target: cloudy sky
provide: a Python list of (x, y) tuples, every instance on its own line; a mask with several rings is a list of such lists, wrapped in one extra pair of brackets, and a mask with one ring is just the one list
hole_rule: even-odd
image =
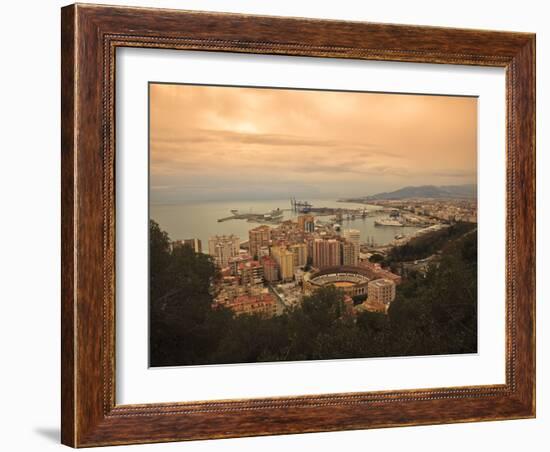
[(313, 91), (181, 85), (150, 84), (150, 166), (151, 202), (157, 204), (196, 201), (286, 199), (293, 195), (299, 198), (335, 198), (366, 195), (400, 188), (409, 185), (448, 185), (476, 183), (477, 100), (473, 98), (392, 94)]

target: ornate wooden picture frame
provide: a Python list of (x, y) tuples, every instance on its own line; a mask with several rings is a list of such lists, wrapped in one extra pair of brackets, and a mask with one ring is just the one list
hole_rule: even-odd
[[(358, 429), (397, 426), (528, 418), (535, 417), (535, 38), (534, 34), (366, 23), (85, 5), (76, 4), (62, 8), (62, 395), (62, 443), (76, 447)], [(133, 47), (355, 59), (502, 67), (506, 70), (506, 383), (499, 385), (420, 389), (198, 402), (180, 402), (139, 405), (118, 405), (115, 401), (115, 99), (115, 50), (121, 47)]]

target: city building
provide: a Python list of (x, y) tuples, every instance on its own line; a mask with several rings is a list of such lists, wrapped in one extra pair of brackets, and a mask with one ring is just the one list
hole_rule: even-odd
[[(261, 283), (251, 284), (242, 284), (241, 277), (238, 277), (225, 274), (217, 284), (217, 291), (214, 298), (214, 306), (227, 304), (237, 297), (244, 295), (253, 296), (258, 296), (267, 291), (267, 289)], [(245, 274), (245, 278), (249, 278), (253, 276), (253, 272)]]
[(270, 256), (262, 257), (261, 261), (263, 269), (263, 275), (265, 282), (272, 283), (279, 280), (279, 268), (277, 263), (274, 258)]
[(209, 253), (214, 259), (216, 263), (220, 268), (226, 268), (229, 264), (229, 259), (239, 255), (240, 243), (240, 238), (230, 233), (230, 235), (217, 235), (209, 238)]
[(271, 230), (271, 244), (283, 242), (288, 243), (296, 243), (303, 242), (304, 236), (305, 235), (304, 231), (300, 229), (297, 223), (290, 220), (285, 220), (276, 227)]
[(359, 261), (360, 247), (360, 231), (356, 229), (346, 229), (343, 234), (346, 241), (353, 245), (353, 249), (352, 253), (348, 257), (349, 261), (348, 263), (344, 262), (344, 265), (353, 265), (353, 266), (357, 265)]
[(372, 303), (378, 303), (383, 304), (387, 306), (395, 299), (396, 291), (396, 287), (395, 283), (391, 280), (387, 279), (377, 279), (368, 283), (368, 301)]
[(219, 282), (217, 287), (218, 291), (214, 300), (214, 304), (225, 303), (240, 295), (244, 293), (243, 287), (239, 285), (238, 277), (233, 276), (223, 276)]
[(242, 285), (257, 285), (263, 283), (263, 275), (264, 277), (263, 267), (261, 263), (257, 261), (252, 260), (250, 261), (243, 262), (239, 265), (238, 272)]
[(313, 215), (301, 215), (297, 217), (298, 228), (302, 231), (309, 233), (313, 233), (315, 230), (315, 219)]
[(381, 267), (380, 263), (372, 263), (367, 260), (359, 262), (359, 266), (364, 269), (365, 269), (371, 280), (380, 279), (388, 279), (392, 281), (396, 284), (400, 284), (402, 280), (402, 276), (392, 273), (392, 272)]
[(239, 268), (241, 264), (245, 263), (251, 260), (250, 256), (246, 255), (247, 256), (238, 255), (237, 256), (231, 257), (228, 260), (228, 265), (230, 272), (230, 274), (234, 276), (238, 276), (239, 272)]
[(280, 276), (282, 281), (292, 281), (294, 277), (294, 268), (295, 270), (294, 261), (294, 254), (290, 251), (286, 249), (283, 249), (280, 254), (279, 269), (280, 267)]
[(353, 243), (344, 240), (341, 244), (342, 250), (342, 264), (346, 266), (356, 266), (358, 262), (356, 251), (356, 249)]
[(260, 246), (257, 255), (258, 253), (258, 259), (259, 259), (264, 256), (269, 256), (270, 254), (269, 246)]
[(294, 259), (294, 267), (304, 267), (307, 263), (308, 254), (307, 249), (307, 245), (304, 243), (298, 243), (289, 246), (289, 250), (293, 253)]
[(177, 240), (173, 242), (172, 243), (172, 249), (183, 246), (188, 246), (196, 252), (194, 253), (202, 253), (202, 245), (201, 240), (196, 238), (191, 239)]
[(284, 247), (280, 246), (275, 246), (271, 248), (273, 257), (278, 264), (279, 270), (280, 280), (285, 281), (289, 281), (293, 280), (295, 267), (294, 264), (294, 254), (290, 251)]
[(252, 257), (259, 257), (260, 253), (260, 248), (265, 246), (269, 246), (270, 240), (270, 227), (266, 225), (262, 225), (249, 230), (249, 252)]
[(217, 301), (214, 305), (214, 307), (224, 306), (232, 310), (236, 315), (247, 314), (257, 314), (269, 317), (277, 314), (277, 303), (274, 295), (267, 293), (262, 293), (254, 296), (252, 295), (240, 295), (228, 301)]
[(340, 241), (333, 239), (318, 239), (313, 239), (312, 247), (313, 255), (312, 253), (313, 266), (320, 269), (337, 266), (341, 265), (341, 248)]

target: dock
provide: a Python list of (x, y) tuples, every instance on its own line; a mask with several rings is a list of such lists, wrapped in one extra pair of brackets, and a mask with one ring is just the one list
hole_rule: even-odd
[(250, 222), (269, 223), (278, 223), (282, 221), (283, 217), (283, 210), (279, 209), (276, 209), (268, 213), (240, 213), (237, 211), (232, 211), (232, 215), (218, 219), (217, 222), (223, 222), (231, 220), (245, 220)]

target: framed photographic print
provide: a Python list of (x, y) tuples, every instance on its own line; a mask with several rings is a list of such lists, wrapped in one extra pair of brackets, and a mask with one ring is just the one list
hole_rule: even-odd
[(62, 443), (77, 447), (535, 417), (535, 38), (533, 34), (87, 5), (62, 8)]

